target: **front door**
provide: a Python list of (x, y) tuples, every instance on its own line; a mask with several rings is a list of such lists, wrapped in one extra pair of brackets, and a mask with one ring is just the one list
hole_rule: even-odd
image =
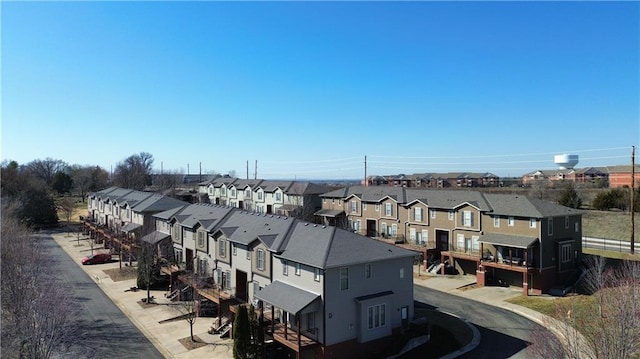
[(189, 249), (186, 249), (185, 252), (185, 258), (186, 266), (186, 270), (191, 271), (193, 271), (193, 250)]
[(403, 329), (409, 329), (409, 315), (408, 308), (409, 307), (405, 306), (401, 308), (401, 324)]
[(437, 245), (437, 249), (440, 251), (448, 251), (449, 249), (449, 233), (448, 231), (444, 231), (436, 230)]
[(374, 238), (377, 237), (377, 228), (376, 221), (374, 220), (367, 220), (366, 223), (367, 228), (366, 229), (367, 236), (370, 237)]
[(237, 298), (245, 302), (247, 301), (247, 273), (243, 271), (237, 270), (236, 271), (236, 298)]

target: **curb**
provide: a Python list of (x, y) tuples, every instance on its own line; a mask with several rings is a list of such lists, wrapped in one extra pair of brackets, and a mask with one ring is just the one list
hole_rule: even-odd
[(450, 316), (454, 317), (458, 319), (467, 325), (473, 333), (473, 337), (470, 343), (469, 343), (462, 348), (448, 354), (437, 359), (449, 359), (456, 358), (473, 350), (478, 346), (481, 340), (481, 335), (478, 329), (470, 322), (466, 319), (460, 317), (452, 313), (444, 311), (439, 311)]

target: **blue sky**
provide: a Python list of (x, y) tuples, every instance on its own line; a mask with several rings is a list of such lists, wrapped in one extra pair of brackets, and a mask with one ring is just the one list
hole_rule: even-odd
[(156, 169), (196, 172), (235, 172), (240, 177), (246, 176), (246, 160), (252, 177), (258, 160), (258, 178), (362, 178), (367, 155), (367, 174), (462, 171), (491, 172), (505, 176), (554, 167), (553, 154), (574, 153), (581, 157), (578, 167), (630, 163), (631, 146), (640, 143), (640, 3), (636, 2), (128, 2), (5, 2), (1, 3), (2, 157), (22, 163), (49, 157), (73, 164), (99, 165), (108, 170), (133, 153), (144, 151), (154, 155)]

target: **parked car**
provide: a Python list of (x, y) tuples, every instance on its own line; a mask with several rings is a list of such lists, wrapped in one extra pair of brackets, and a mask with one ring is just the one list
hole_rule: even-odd
[(81, 262), (83, 265), (96, 264), (103, 263), (107, 263), (111, 262), (112, 258), (112, 255), (108, 253), (100, 253), (88, 256), (87, 256), (82, 259)]

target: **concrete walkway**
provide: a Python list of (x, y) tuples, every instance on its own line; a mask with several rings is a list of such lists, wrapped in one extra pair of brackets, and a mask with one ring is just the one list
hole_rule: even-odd
[[(165, 320), (177, 317), (180, 313), (175, 307), (168, 305), (169, 301), (164, 297), (165, 291), (151, 291), (158, 305), (144, 306), (140, 304), (141, 299), (146, 297), (146, 291), (133, 292), (128, 289), (136, 286), (136, 280), (132, 279), (114, 282), (104, 270), (119, 268), (119, 262), (96, 265), (82, 266), (80, 260), (91, 252), (86, 236), (81, 238), (79, 247), (75, 236), (69, 236), (65, 233), (53, 234), (54, 240), (71, 256), (111, 299), (132, 321), (166, 358), (216, 358), (225, 359), (232, 358), (232, 339), (220, 339), (218, 335), (207, 334), (213, 323), (213, 318), (198, 318), (193, 326), (194, 334), (204, 345), (196, 349), (189, 350), (178, 340), (190, 337), (190, 327), (188, 322), (182, 319), (160, 323)], [(521, 295), (522, 288), (482, 287), (474, 287), (476, 276), (456, 276), (427, 274), (423, 271), (419, 274), (416, 266), (414, 267), (414, 280), (415, 284), (467, 298), (512, 311), (544, 326), (542, 314), (524, 307), (505, 302), (508, 299)], [(94, 253), (105, 251), (99, 247), (94, 247)]]

